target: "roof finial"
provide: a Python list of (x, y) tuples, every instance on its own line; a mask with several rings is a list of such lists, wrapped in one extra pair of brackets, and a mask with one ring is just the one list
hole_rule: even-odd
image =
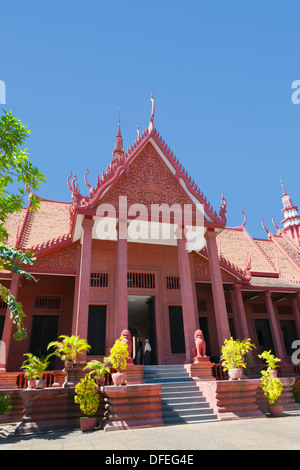
[(154, 129), (154, 121), (155, 107), (155, 103), (153, 97), (153, 91), (151, 94), (152, 108), (152, 110), (150, 119), (149, 128), (148, 126), (149, 135)]
[(137, 139), (139, 140), (140, 137), (139, 124), (137, 124)]
[(118, 126), (118, 130), (116, 138), (115, 145), (113, 152), (113, 159), (117, 159), (117, 158), (122, 156), (126, 153), (125, 152), (123, 148), (123, 141), (121, 131), (120, 123), (120, 119), (119, 118)]
[(283, 195), (286, 196), (287, 194), (284, 187), (282, 180), (282, 178), (280, 178), (281, 183), (283, 191)]
[(120, 122), (120, 117), (118, 123), (118, 128), (117, 137), (122, 137), (121, 133)]

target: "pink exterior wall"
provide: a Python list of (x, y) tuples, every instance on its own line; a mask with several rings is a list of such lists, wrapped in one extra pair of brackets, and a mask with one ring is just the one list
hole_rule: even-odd
[[(152, 289), (128, 288), (128, 295), (154, 296), (155, 302), (156, 336), (157, 344), (157, 363), (162, 364), (182, 363), (186, 362), (186, 354), (172, 354), (171, 347), (169, 316), (169, 306), (182, 306), (181, 290), (168, 290), (166, 284), (166, 276), (180, 276), (178, 258), (178, 248), (174, 246), (167, 246), (137, 243), (128, 243), (128, 272), (140, 272), (155, 273), (156, 287)], [(60, 312), (52, 312), (59, 315), (59, 334), (72, 334), (73, 311), (75, 312), (74, 304), (76, 276), (36, 275), (40, 282), (36, 283), (22, 279), (18, 300), (22, 303), (26, 316), (24, 323), (28, 333), (27, 339), (18, 343), (12, 338), (7, 367), (7, 371), (18, 371), (24, 359), (23, 354), (29, 351), (31, 325), (33, 314), (52, 314), (48, 311), (34, 311), (34, 296), (39, 295), (62, 295), (62, 306)], [(89, 305), (107, 305), (106, 335), (106, 355), (117, 337), (121, 334), (121, 330), (116, 323), (116, 303), (117, 255), (117, 242), (92, 240), (92, 250), (90, 272), (98, 272), (109, 273), (108, 287), (88, 287)], [(247, 331), (253, 342), (257, 344), (257, 339), (254, 322), (255, 318), (269, 318), (268, 314), (254, 316), (251, 310), (251, 302), (246, 299), (250, 293), (240, 292), (238, 297), (233, 281), (224, 283), (226, 302), (231, 302), (232, 312), (227, 315), (233, 318), (237, 337), (244, 338)], [(217, 330), (217, 323), (211, 283), (207, 280), (195, 283), (196, 301), (199, 305), (205, 301), (205, 311), (199, 310), (196, 321), (197, 326), (198, 317), (206, 317), (209, 334), (210, 356), (220, 356), (220, 348)], [(293, 301), (294, 315), (291, 319), (299, 316), (297, 299)], [(254, 302), (265, 302), (265, 297), (262, 293)], [(273, 308), (277, 317), (276, 304), (273, 300)], [(195, 302), (194, 298), (190, 299), (191, 305)], [(192, 261), (190, 264), (193, 272)]]
[[(179, 272), (177, 251), (177, 247), (135, 243), (128, 243), (128, 272), (147, 272), (155, 273), (156, 279), (155, 289), (128, 289), (128, 295), (140, 295), (155, 296), (156, 327), (158, 362), (161, 363), (180, 363), (185, 361), (185, 354), (177, 355), (171, 354), (169, 319), (169, 314), (168, 309), (169, 305), (182, 305), (180, 291), (169, 291), (166, 287), (166, 275), (179, 276)], [(109, 272), (109, 278), (108, 288), (90, 288), (90, 304), (103, 304), (107, 305), (106, 349), (107, 353), (115, 341), (114, 328), (115, 293), (114, 282), (116, 278), (117, 258), (117, 243), (97, 240), (93, 240), (91, 267), (91, 272)], [(118, 334), (120, 334), (122, 330), (117, 328)]]
[[(26, 314), (24, 321), (24, 325), (27, 331), (27, 339), (20, 341), (15, 341), (12, 337), (7, 367), (7, 371), (19, 371), (24, 359), (23, 354), (28, 352), (30, 341), (30, 333), (33, 314), (42, 315), (50, 315), (52, 314), (59, 315), (59, 330), (58, 334), (70, 334), (71, 330), (73, 306), (74, 286), (75, 277), (70, 276), (37, 275), (38, 283), (22, 279), (21, 286), (19, 289), (19, 296), (18, 300), (22, 303), (23, 310)], [(38, 310), (34, 310), (34, 297), (37, 295), (58, 295), (62, 296), (62, 306), (59, 312), (54, 312)]]

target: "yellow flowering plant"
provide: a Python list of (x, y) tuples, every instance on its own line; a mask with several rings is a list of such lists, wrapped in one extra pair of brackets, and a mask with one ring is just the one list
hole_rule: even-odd
[(255, 348), (254, 344), (250, 343), (250, 338), (241, 341), (237, 339), (235, 340), (231, 337), (229, 340), (225, 339), (224, 344), (221, 351), (222, 354), (220, 359), (222, 364), (223, 369), (226, 370), (243, 367), (246, 368), (247, 366), (244, 357), (248, 352)]
[(269, 405), (272, 406), (277, 405), (275, 402), (280, 396), (283, 390), (283, 386), (280, 380), (276, 377), (275, 377), (271, 374), (269, 369), (265, 370), (267, 371), (261, 371), (260, 386), (263, 390), (265, 395), (269, 401)]
[(87, 374), (75, 387), (75, 398), (74, 396), (75, 403), (79, 404), (81, 410), (86, 417), (90, 417), (94, 416), (97, 411), (99, 404), (100, 399), (97, 390), (98, 388), (93, 379)]
[(116, 369), (119, 372), (126, 369), (127, 363), (126, 357), (127, 358), (129, 354), (128, 349), (128, 345), (122, 341), (123, 337), (121, 335), (120, 339), (116, 340), (114, 345), (111, 349), (110, 352), (110, 356), (104, 359), (105, 364), (106, 363), (111, 363), (112, 367)]
[(269, 351), (263, 351), (262, 354), (258, 355), (258, 358), (263, 359), (266, 361), (268, 368), (269, 369), (273, 369), (273, 371), (276, 367), (280, 367), (276, 363), (281, 361), (281, 359), (274, 356), (271, 352), (271, 350)]

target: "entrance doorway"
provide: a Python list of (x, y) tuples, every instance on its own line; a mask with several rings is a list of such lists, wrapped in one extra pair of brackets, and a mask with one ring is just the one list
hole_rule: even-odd
[(144, 364), (144, 352), (145, 340), (148, 339), (151, 347), (150, 358), (150, 364), (157, 364), (156, 337), (155, 312), (155, 298), (151, 296), (131, 295), (128, 298), (128, 327), (132, 336), (132, 354), (135, 364)]

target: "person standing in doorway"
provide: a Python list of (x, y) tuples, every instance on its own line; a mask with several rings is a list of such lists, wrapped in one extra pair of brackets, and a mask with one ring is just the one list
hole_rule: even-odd
[(149, 365), (150, 363), (150, 357), (151, 347), (148, 339), (145, 340), (144, 349), (144, 365)]

